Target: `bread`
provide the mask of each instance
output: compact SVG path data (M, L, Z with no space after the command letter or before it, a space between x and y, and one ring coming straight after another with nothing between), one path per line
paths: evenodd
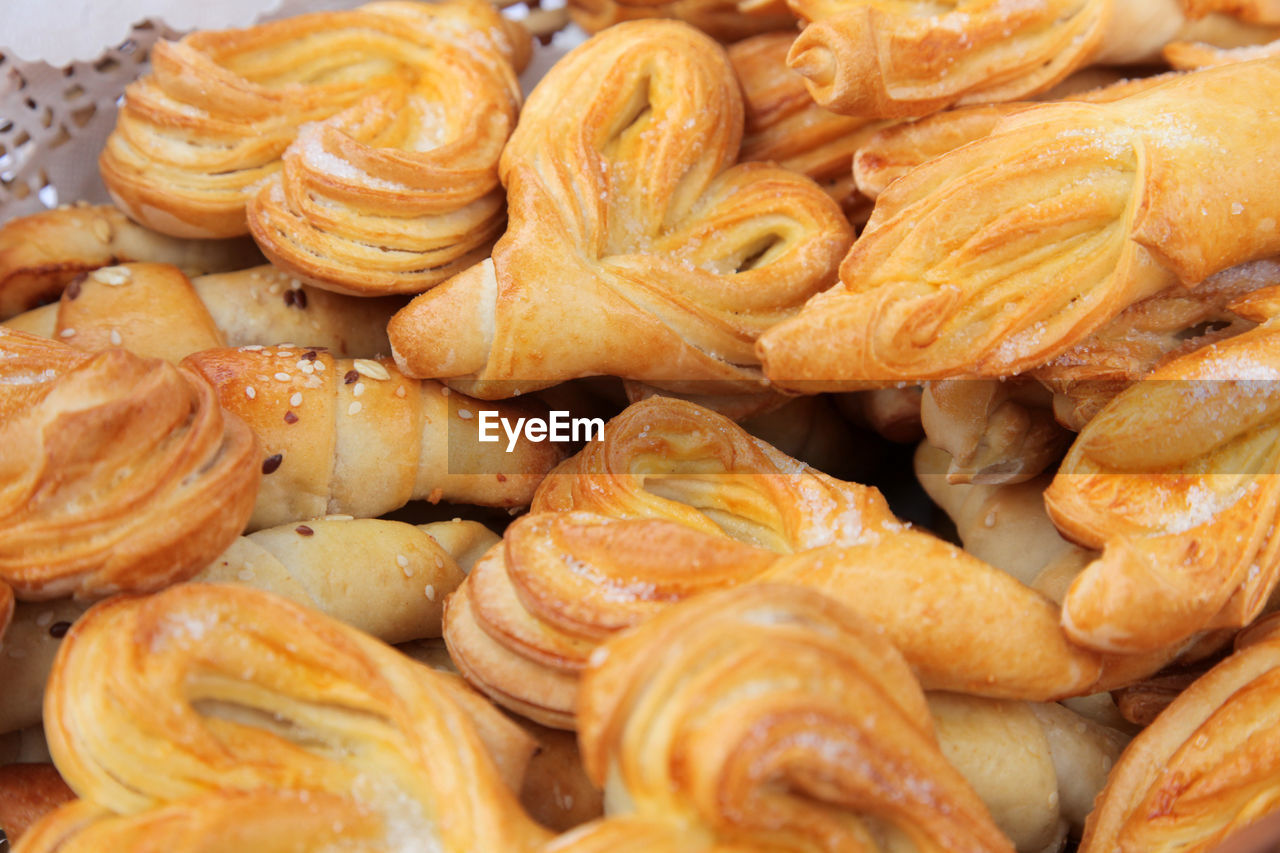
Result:
M20 763L0 766L0 828L10 845L16 844L25 833L28 827L45 814L61 805L74 799L74 795L51 764L43 763Z
M1280 253L1280 205L1265 191L1273 134L1265 117L1247 104L1280 95L1280 60L1258 60L1183 75L1112 103L1059 103L1029 107L1008 118L992 135L927 162L896 181L880 196L868 227L840 268L842 284L810 300L800 314L771 328L758 342L766 373L775 384L808 389L970 376L1008 376L1042 365L1096 332L1128 306L1177 283L1191 288L1218 271ZM1208 183L1201 178L1204 161L1239 163Z
M188 357L183 363L212 382L222 406L244 418L261 442L262 487L248 527L255 529L332 514L374 517L398 508L413 499L443 500L492 506L527 505L539 480L561 459L556 445L521 441L510 454L501 442L485 444L478 442L478 403L434 383L405 378L390 361L336 359L321 350L297 347L251 347L203 351ZM485 407L512 418L536 412L527 406L507 403Z
M97 270L68 287L59 303L25 312L3 323L8 327L60 340L83 349L106 348L118 336L122 345L140 354L177 360L201 349L223 346L270 345L286 341L305 341L309 346L324 347L341 357L370 358L390 353L385 329L387 320L403 303L399 298L355 298L312 287L272 266L201 276L189 281L173 267L161 264L124 264Z
M25 851L125 850L144 843L168 850L197 849L206 845L315 849L331 842L337 825L345 842L373 848L431 845L442 851L535 850L546 837L521 811L509 786L518 784L533 744L524 734L451 676L433 672L352 628L265 592L227 585L183 584L150 597L120 597L98 604L73 627L58 655L46 698L46 729L56 766L82 800L39 821L24 841ZM140 765L139 753L163 757Z
M988 0L964 0L944 6L923 6L902 0L790 0L793 11L809 22L791 50L789 64L805 76L812 96L823 107L843 114L876 117L922 116L952 105L1020 100L1048 89L1087 64L1131 64L1156 61L1164 44L1181 39L1202 39L1226 46L1262 43L1275 37L1280 18L1265 0L1198 3L1190 0L1050 0L1010 5Z
M764 163L734 165L738 158L743 109L739 85L720 46L686 25L667 21L632 21L610 28L569 53L542 79L528 101L500 165L510 213L508 228L488 259L417 298L393 318L388 329L397 362L408 375L446 379L454 387L484 399L526 392L579 376L605 374L646 381L674 391L707 394L760 391L754 340L764 329L794 312L808 296L829 285L852 234L837 205L807 178Z
M104 266L136 261L172 263L193 276L238 269L260 262L262 256L248 239L212 242L175 239L139 226L113 207L78 205L11 219L0 226L0 321L57 298L65 286L79 275Z
M219 408L214 390L192 371L157 360L142 359L118 348L82 355L63 344L7 330L0 337L0 503L0 577L23 600L54 598L70 594L89 600L122 591L150 591L189 577L220 553L240 533L251 513L260 478L259 445L243 421Z

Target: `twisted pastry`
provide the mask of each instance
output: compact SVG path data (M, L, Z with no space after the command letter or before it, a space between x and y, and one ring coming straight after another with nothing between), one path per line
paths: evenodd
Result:
M309 346L324 347L341 357L370 358L391 351L385 329L388 318L404 303L396 298L356 298L309 286L271 265L186 280L175 268L162 264L139 263L100 268L68 287L59 302L18 315L3 325L46 337L57 338L81 349L100 349L116 341L139 354L178 360L191 353L218 346L268 345L285 341L307 341Z
M685 843L670 847L640 844L625 849L731 850L827 850L1012 851L979 798L940 752L923 694L900 655L873 628L835 602L810 591L784 585L758 585L708 595L669 610L604 646L585 676L580 708L582 757L594 782L606 786L606 819L559 841L552 851L600 850L598 834L617 838L616 820L629 827L657 824L656 833L685 836Z
M56 298L65 286L79 275L101 267L131 261L170 263L193 275L239 269L261 261L261 255L248 239L212 242L174 239L135 224L114 207L78 205L11 219L0 226L0 321Z
M408 35L411 45L399 40L379 60L403 63L405 81L397 86L381 87L354 106L321 123L304 126L283 156L283 168L261 185L246 208L248 227L265 254L278 266L326 289L360 295L421 292L484 259L505 222L505 197L498 183L497 160L514 126L521 96L511 63L519 54L528 55L528 37L485 2L455 2L429 5L380 3L364 8L393 22L385 34Z
M443 378L478 397L496 397L541 388L578 376L605 374L655 383L676 391L709 394L758 390L754 340L763 330L794 312L807 297L829 285L852 234L838 207L808 179L763 163L733 165L739 154L743 110L740 89L721 47L682 23L636 20L609 28L570 53L544 77L530 98L500 164L510 210L510 224L489 259L414 300L393 318L388 329L397 361L408 375Z
M519 781L532 746L527 736L452 677L427 669L352 628L265 592L232 586L183 584L150 597L119 597L97 605L72 628L57 658L46 699L46 727L55 764L82 801L44 818L25 839L23 851L126 850L143 843L170 851L222 849L251 842L254 849L322 849L335 840L365 849L534 850L545 834L523 815L509 787ZM141 763L137 755L164 756L163 760Z
M1111 103L1059 103L1030 107L1005 120L994 134L917 167L881 194L869 225L841 267L842 285L813 298L801 313L763 335L758 346L770 379L807 388L968 376L1006 376L1034 368L1061 354L1107 323L1129 305L1178 283L1196 285L1215 272L1280 252L1280 201L1264 191L1280 119L1248 105L1280 97L1280 59L1236 64L1180 76ZM1235 164L1209 183L1198 178L1208 159Z
M510 61L528 61L528 35L483 3L462 1L430 5L388 0L350 11L302 15L242 30L204 31L153 47L150 73L129 86L116 124L99 161L104 181L119 205L136 221L173 236L218 237L247 233L246 203L281 191L281 157L305 125L318 121L308 132L317 150L295 150L294 174L285 179L291 192L305 184L326 199L290 211L289 228L313 228L295 235L297 246L280 234L282 210L268 210L255 233L270 254L297 262L307 239L318 242L313 254L332 253L345 258L338 266L370 262L381 240L389 251L378 265L383 271L409 271L442 262L439 255L452 240L450 216L475 217L464 209L494 189L496 156L514 116L517 95ZM469 102L494 111L491 117L454 101L440 103L461 84L476 85ZM443 233L435 233L418 219L427 215L443 219ZM325 273L326 264L314 256L309 262ZM382 217L367 216L381 204Z
M589 33L596 33L627 20L654 18L668 18L683 21L723 42L733 42L753 36L780 30L794 29L796 21L781 0L572 0L568 6L571 20Z
M823 108L850 115L881 117L923 116L954 104L985 103L1023 99L1049 88L1087 64L1132 64L1158 60L1162 46L1178 39L1203 39L1224 46L1259 43L1275 37L1280 14L1265 0L1244 3L1227 0L1043 0L1013 4L987 0L951 0L943 4L923 5L905 0L789 0L792 10L809 22L791 50L788 64L804 76L813 97Z
M59 806L74 799L74 795L51 764L43 763L18 763L0 766L0 830L11 845L16 844L32 823Z
M1051 517L1067 537L1103 553L1076 578L1063 604L1063 627L1075 641L1101 650L1140 651L1181 643L1208 629L1244 626L1258 615L1280 577L1280 543L1273 531L1280 505L1280 383L1280 328L1275 321L1175 359L1116 397L1078 436L1044 498Z
M528 503L538 482L561 458L556 445L522 441L508 454L501 443L479 443L477 401L450 392L440 384L405 378L389 360L339 359L316 349L285 347L215 349L193 354L182 363L211 381L224 408L244 418L261 442L263 481L249 525L251 530L334 513L370 518L396 509L413 499L446 500L490 506L518 506ZM508 403L487 407L512 420L534 413L527 406Z
M813 178L848 213L864 220L868 211L865 202L854 185L851 169L855 153L885 125L866 118L842 116L822 109L813 103L800 76L786 66L786 55L797 34L793 31L768 33L746 39L728 48L728 55L743 89L746 121L740 156L743 161L770 161Z
M144 360L116 348L94 355L80 354L62 344L7 330L0 335L0 457L0 578L24 599L47 599L70 594L91 599L124 590L150 591L189 577L220 553L240 533L251 512L260 479L257 441L242 421L220 409L213 389L192 371L157 360Z
M1276 811L1276 707L1277 655L1280 651L1273 617L1237 652L1190 685L1131 744L1117 764L1088 821L1080 849L1084 853L1186 851L1190 853L1213 850L1225 837Z

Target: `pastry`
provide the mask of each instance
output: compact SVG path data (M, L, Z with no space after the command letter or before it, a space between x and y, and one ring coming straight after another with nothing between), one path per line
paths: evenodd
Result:
M1051 517L1067 537L1103 553L1076 578L1063 604L1063 627L1075 641L1098 649L1132 652L1183 643L1210 629L1243 627L1259 614L1280 576L1280 543L1272 529L1280 507L1280 450L1276 423L1280 406L1280 328L1274 321L1172 360L1114 398L1079 434L1044 498Z
M261 255L247 238L229 241L200 241L175 239L137 225L112 206L77 205L12 219L0 226L0 321L57 298L62 289L78 275L105 266L134 261L173 263L191 276L243 268L261 261Z
M51 764L43 763L17 763L0 766L0 830L11 845L16 844L29 826L45 814L61 805L74 799L74 795Z
M922 389L918 386L908 386L877 389L834 395L837 406L849 419L872 430L882 437L897 443L914 443L923 439L923 427L921 421Z
M730 42L759 34L794 28L795 20L781 0L573 0L568 5L572 21L589 33L595 33L627 20L651 18L670 18L683 21L721 41Z
M789 0L792 10L809 22L791 50L788 64L805 76L812 96L823 108L850 115L881 117L923 116L955 104L988 103L1023 99L1048 89L1078 69L1093 63L1120 65L1157 61L1162 47L1173 40L1202 39L1224 46L1261 43L1276 37L1280 14L1268 1L1208 0L1037 0L1013 5L992 0L962 0L936 5L923 5L900 0Z
M393 317L388 330L397 362L408 375L440 378L476 397L491 398L535 390L575 377L602 374L641 380L675 391L702 395L760 390L754 340L764 329L795 312L806 297L829 285L852 234L837 205L807 178L765 163L737 164L743 112L740 88L721 47L685 24L667 21L632 21L602 31L558 62L532 93L501 162L501 174L508 193L509 225L490 258L417 298Z
M445 500L491 506L521 506L529 501L538 482L561 458L555 444L521 441L510 454L502 443L483 444L478 441L478 401L450 393L443 385L405 378L389 360L337 359L318 349L297 347L250 347L204 351L190 356L182 363L211 381L223 406L243 418L261 441L262 484L249 526L253 530L334 513L372 518L398 508L413 499ZM513 419L536 411L520 403L485 406Z
M188 279L171 266L147 263L102 268L77 280L56 304L35 309L7 320L4 326L61 340L85 350L112 346L116 335L124 347L141 354L178 360L193 352L217 346L271 345L283 341L303 341L347 358L371 358L391 352L385 330L387 320L404 303L399 298L355 298L312 287L270 265Z
M269 254L300 271L305 263L315 284L337 267L366 266L377 255L383 279L447 262L439 258L457 239L450 216L477 224L476 211L465 209L495 188L494 160L514 116L516 93L510 59L521 65L528 56L528 35L479 0L430 5L389 0L348 11L302 15L241 30L195 32L176 42L159 41L150 53L152 71L128 87L117 123L98 162L106 185L122 209L143 225L177 236L209 238L247 233L246 204L259 199L255 234ZM473 103L495 111L488 116L452 99L455 86L485 80ZM281 178L283 154L308 123L312 124L294 148L292 174ZM447 123L453 157L438 160L441 125ZM429 213L445 218L437 234L420 220ZM480 221L502 214L490 199ZM452 167L460 167L451 189L442 185ZM343 286L364 291L369 284L355 279ZM463 243L454 258L476 248ZM310 198L291 196L308 189Z
M993 134L928 162L894 182L879 198L869 225L841 266L842 284L810 300L800 314L767 331L758 342L766 373L775 384L809 389L970 376L1010 376L1044 364L1097 331L1131 304L1179 283L1192 288L1216 272L1280 253L1280 202L1264 191L1275 138L1268 113L1250 106L1280 97L1279 59L1240 63L1182 75L1112 103L1060 103L1031 106L1005 119ZM1204 182L1201 165L1209 159L1237 165Z
M271 594L231 585L183 584L149 597L118 597L95 606L73 627L58 654L46 698L46 727L54 763L81 800L43 818L23 841L23 851L127 850L141 844L172 851L252 846L256 849L318 849L333 841L336 826L345 843L373 850L425 845L443 851L536 850L546 836L522 813L510 788L519 785L533 742L454 677L431 671L356 630ZM138 755L159 757L141 764Z
M1187 851L1211 851L1226 837L1276 811L1274 726L1277 641L1273 617L1244 647L1186 688L1129 746L1114 769L1089 819L1080 849L1084 853Z
M1231 48L1220 47L1202 42L1177 42L1167 45L1162 52L1164 57L1175 69L1188 70L1202 68L1274 55L1280 51L1280 41L1273 41L1266 44Z
M121 591L151 591L191 576L230 544L250 517L260 478L260 449L252 433L239 418L223 411L211 386L190 370L157 360L142 359L116 347L97 354L82 354L65 345L11 330L0 333L0 520L0 577L23 600L54 598L70 594L90 599Z
M678 605L602 647L585 675L580 711L580 739L586 769L597 784L611 783L606 818L552 845L551 850L642 849L759 851L789 849L838 850L1013 851L980 799L940 752L924 696L900 654L868 623L823 595L786 585L756 585L712 594ZM630 848L616 842L631 829L680 837L683 843ZM598 834L615 842L607 849L592 839Z

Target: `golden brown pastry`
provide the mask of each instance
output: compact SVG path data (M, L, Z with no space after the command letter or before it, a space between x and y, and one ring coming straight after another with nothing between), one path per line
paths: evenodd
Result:
M1050 516L1067 537L1103 553L1076 578L1063 604L1063 627L1074 640L1100 650L1140 651L1184 642L1209 629L1243 627L1259 614L1280 577L1280 543L1273 530L1280 506L1280 381L1280 329L1273 320L1250 331L1176 358L1117 396L1079 434L1045 497Z
M122 345L138 353L178 360L193 352L217 346L267 345L288 341L327 348L340 357L371 358L391 352L385 329L389 317L404 303L400 298L356 298L312 287L274 267L266 266L187 279L171 266L160 264L124 264L97 270L66 290L61 301L19 315L3 323L7 327L61 340L83 349L103 348L119 337Z
M388 330L397 361L408 375L439 378L477 397L492 398L526 392L579 376L607 374L699 394L759 391L755 338L765 329L797 310L805 298L829 285L852 234L837 205L807 178L765 163L736 164L742 132L742 94L720 46L686 25L668 21L633 21L606 30L568 54L540 81L500 162L511 215L508 229L487 260L417 298L393 318Z
M511 62L528 55L528 34L482 1L434 3L376 3L361 10L386 21L386 27L367 46L380 65L399 65L400 81L373 89L366 98L326 121L303 126L283 156L283 167L260 185L245 209L249 228L262 250L276 265L325 289L360 295L421 292L484 259L505 222L504 194L498 182L497 160L514 126L521 97ZM354 41L348 36L335 50L349 49ZM290 48L287 43L273 47L277 54ZM370 60L361 55L354 66Z
M1266 44L1231 48L1220 47L1200 42L1177 42L1167 45L1162 52L1165 59L1174 68L1182 70L1191 70L1276 55L1280 50L1280 41L1274 41Z
M538 482L561 458L555 444L521 441L510 454L502 443L478 442L479 403L435 383L405 378L390 360L337 359L318 349L284 346L210 350L190 355L183 363L212 382L223 406L246 420L262 444L262 485L249 526L251 530L335 513L371 518L398 508L413 499L446 500L490 506L518 506L528 503ZM534 411L518 403L484 406L513 419Z
M495 160L514 114L517 95L511 59L522 65L528 56L528 35L483 3L470 0L431 5L388 0L349 11L302 15L243 30L203 31L153 47L150 73L128 87L116 126L99 161L104 180L117 203L136 221L174 236L217 237L247 233L246 204L258 198L254 232L270 256L308 274L319 285L337 269L340 278L365 267L380 274L342 281L343 289L407 289L397 275L438 266L477 248L451 229L459 217L483 230L485 221L502 216L497 199L482 199L496 187ZM293 163L281 184L282 155L308 123L291 156ZM457 85L476 86L464 103L456 99ZM424 218L437 220L435 234Z
M0 577L23 599L49 599L70 594L92 599L116 592L154 590L191 576L230 544L250 517L259 482L260 446L244 422L219 408L214 388L190 370L113 348L94 355L77 353L66 345L11 330L0 333Z
M1275 722L1278 647L1272 618L1257 637L1184 690L1130 745L1117 764L1089 820L1080 849L1082 853L1210 851L1224 838L1277 810Z
M74 794L67 786L53 765L45 763L19 763L0 766L0 830L11 845L16 844L31 824L52 810L74 799Z
M521 726L537 743L537 749L530 761L520 793L520 801L529 814L542 825L557 832L563 832L601 816L603 812L603 792L588 776L583 766L575 733L540 726L527 720L517 719Z
M758 343L767 374L775 384L817 388L953 377L1013 375L1046 363L1096 331L1130 305L1175 284L1194 286L1218 271L1280 253L1280 202L1266 191L1273 141L1280 137L1268 123L1271 113L1249 106L1280 96L1280 60L1258 60L1183 75L1111 103L1058 103L1030 107L1006 119L994 134L930 161L897 180L881 195L867 228L841 267L842 284L812 299L799 315L769 330ZM1239 164L1205 182L1202 165L1210 160Z
M1280 14L1267 0L1208 0L1039 0L1013 4L989 0L952 0L939 4L922 4L901 0L790 0L791 9L808 22L790 53L789 65L804 75L814 99L825 108L849 115L884 117L923 116L954 104L985 103L1023 99L1048 89L1082 66L1094 63L1123 65L1156 61L1164 44L1180 39L1201 39L1225 46L1260 43L1275 38Z
M921 423L928 441L952 456L947 475L950 482L986 484L1015 483L1033 478L1054 465L1061 459L1072 436L1055 421L1052 395L1039 383L1023 380L953 379L930 382L924 388L921 407Z
M112 206L77 205L12 219L0 226L0 321L56 298L69 282L83 273L105 266L134 261L172 263L191 276L244 268L260 261L261 256L249 239L211 242L175 239L137 225Z
M600 850L598 835L614 840L630 828L656 824L642 833L683 837L682 844L619 846L625 850L817 850L1012 851L980 799L940 752L925 698L903 659L870 624L822 595L787 585L758 585L711 594L677 606L603 646L586 673L580 709L580 740L588 773L606 789L606 818L551 846L556 851Z
M854 220L865 221L870 207L854 185L851 167L855 153L885 124L871 119L838 115L819 108L809 95L802 77L786 66L786 55L797 33L793 30L763 34L746 39L728 48L728 56L742 85L746 111L746 122L740 158L747 161L771 161L814 178Z
M623 21L650 18L669 18L683 21L723 42L731 42L759 34L794 28L795 20L781 0L572 0L568 7L572 21L590 33L596 33Z
M45 817L25 837L23 851L133 850L141 843L169 851L225 849L296 850L324 848L338 831L345 844L371 850L431 847L443 851L534 851L546 837L521 811L510 786L518 785L533 744L526 735L451 676L433 672L352 628L265 592L227 585L183 584L150 597L118 597L94 607L71 629L55 664L46 701L46 729L56 766L81 801ZM144 764L137 755L160 757Z
M884 438L897 443L914 443L923 439L923 427L921 421L922 388L915 386L876 389L833 395L837 406L854 423L868 427Z
M7 629L13 615L15 603L12 589L5 582L0 581L0 640L3 640Z

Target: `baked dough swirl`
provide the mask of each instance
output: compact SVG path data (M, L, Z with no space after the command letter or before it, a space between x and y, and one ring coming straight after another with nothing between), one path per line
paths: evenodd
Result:
M62 344L15 331L0 330L0 463L0 577L23 599L49 599L71 594L90 599L121 591L151 591L191 576L221 553L241 532L252 510L260 477L258 443L244 422L220 409L214 389L194 372L157 360L144 360L118 348L87 355Z
M754 341L765 329L796 311L806 298L831 284L836 266L853 237L838 207L810 179L768 164L737 164L743 124L742 92L719 45L682 22L633 20L600 33L559 61L532 93L500 164L511 220L489 259L417 298L391 320L389 334L397 362L408 375L443 379L474 397L493 398L541 388L578 376L607 374L705 395L759 390Z
M42 820L24 840L24 851L129 850L144 842L167 851L226 849L239 843L256 850L361 850L524 851L536 849L546 835L523 814L513 793L534 745L521 730L451 676L431 671L368 636L308 609L261 591L229 585L182 584L150 597L118 597L97 605L74 625L59 650L46 697L46 730L56 766L81 801ZM138 755L163 756L162 760L138 761Z

